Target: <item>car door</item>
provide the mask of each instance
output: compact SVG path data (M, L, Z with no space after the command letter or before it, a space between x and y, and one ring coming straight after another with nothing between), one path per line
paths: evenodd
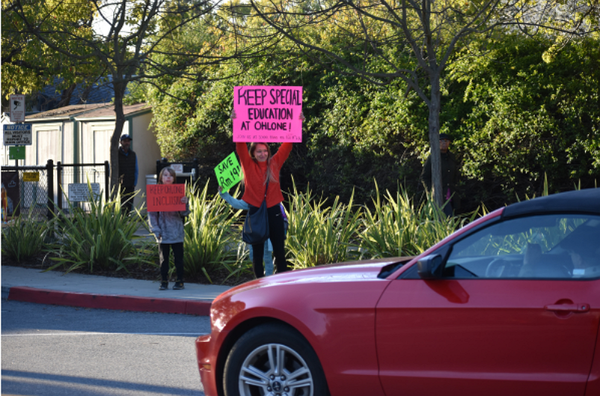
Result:
M600 281L593 270L582 276L586 269L574 270L572 258L573 248L592 258L587 261L588 268L595 267L594 254L600 266L600 218L585 216L553 215L508 220L476 231L442 250L442 275L438 279L424 280L417 277L415 268L410 268L386 289L377 306L376 333L381 382L387 395L482 394L488 395L525 394L562 395L583 395L590 370L599 326L600 306Z

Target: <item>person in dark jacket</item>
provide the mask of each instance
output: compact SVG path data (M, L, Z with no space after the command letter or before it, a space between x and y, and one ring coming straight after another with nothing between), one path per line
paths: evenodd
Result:
M440 137L441 165L442 173L442 186L444 197L446 202L443 208L444 212L447 216L452 216L454 211L459 209L460 205L460 201L456 189L460 175L459 174L458 164L453 153L448 150L452 139L449 135L442 133ZM429 156L426 161L421 174L421 180L428 192L432 190L432 180L431 157Z
M119 186L121 194L121 208L125 213L129 213L133 208L133 204L135 188L137 184L138 174L138 165L136 153L130 149L132 138L127 134L123 134L120 139L120 147L118 152L119 164Z

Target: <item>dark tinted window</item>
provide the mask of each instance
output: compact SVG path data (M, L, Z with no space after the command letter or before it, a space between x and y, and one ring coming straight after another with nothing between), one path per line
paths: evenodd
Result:
M481 230L454 244L445 266L444 276L459 278L471 277L488 278L519 278L540 279L557 278L564 279L600 277L600 216L566 215L541 215L506 220Z

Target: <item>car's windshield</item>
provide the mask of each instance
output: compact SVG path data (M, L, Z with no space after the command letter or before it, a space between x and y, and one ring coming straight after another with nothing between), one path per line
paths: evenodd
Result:
M567 278L578 277L595 277L600 275L600 217L579 215L557 215L532 216L507 220L490 226L454 244L449 258L446 264L446 275L456 274L451 267L458 266L478 277L563 277ZM542 262L546 264L544 273Z

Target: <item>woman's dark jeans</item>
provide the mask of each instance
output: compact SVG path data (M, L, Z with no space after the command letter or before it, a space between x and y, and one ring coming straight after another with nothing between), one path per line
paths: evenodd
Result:
M269 226L270 239L273 247L274 261L277 273L281 273L288 270L288 265L285 256L285 247L284 249L286 234L285 236L284 221L279 203L276 205L267 209ZM264 243L252 245L253 249L253 255L252 260L254 273L257 278L264 276L263 260L264 248ZM256 212L259 208L251 206L248 215Z

